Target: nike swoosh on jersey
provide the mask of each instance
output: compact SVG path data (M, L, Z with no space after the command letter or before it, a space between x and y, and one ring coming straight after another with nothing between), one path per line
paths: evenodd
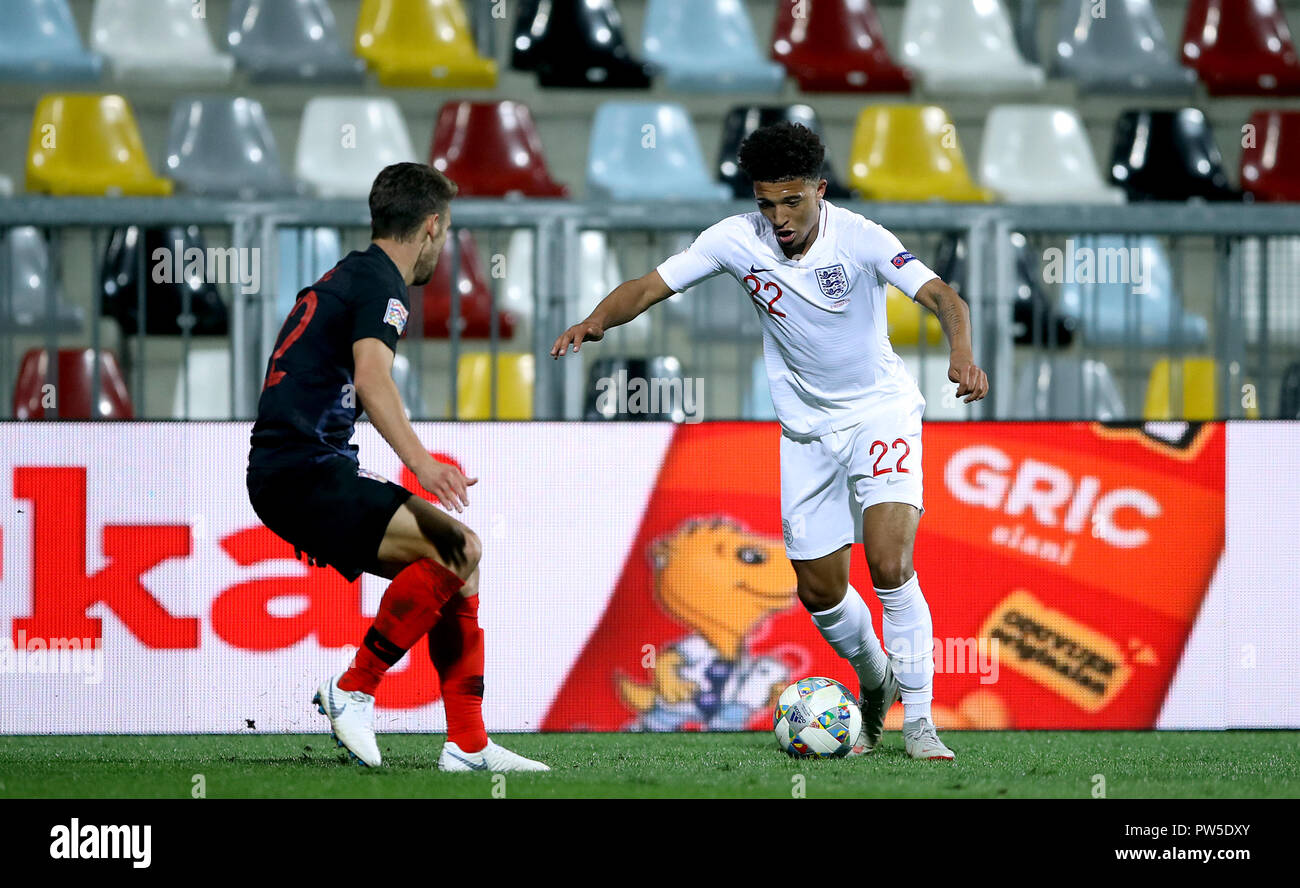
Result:
M771 271L771 268L755 268L751 263L750 270L750 274L756 274L762 272Z

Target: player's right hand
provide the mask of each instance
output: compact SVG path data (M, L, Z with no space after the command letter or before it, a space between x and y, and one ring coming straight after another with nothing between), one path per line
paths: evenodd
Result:
M603 338L604 330L600 324L587 320L568 328L565 332L558 337L550 352L553 358L557 358L566 354L571 343L575 354L580 350L581 343L587 341L598 341Z
M467 487L477 483L477 479L471 479L466 476L455 466L440 462L434 462L431 468L416 473L416 477L422 487L437 497L439 504L449 508L454 507L457 512L463 512L464 507L468 505Z

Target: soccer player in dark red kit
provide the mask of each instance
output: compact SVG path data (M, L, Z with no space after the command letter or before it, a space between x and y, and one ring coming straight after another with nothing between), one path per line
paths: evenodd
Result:
M427 164L401 163L386 167L376 177L369 196L373 241L367 250L351 252L317 282L300 292L281 330L269 363L252 434L247 483L251 504L262 521L314 564L331 566L352 583L364 572L391 579L376 616L348 670L321 683L313 701L329 720L335 738L362 763L376 767L382 760L372 727L374 695L386 671L424 636L440 679L449 732L437 766L448 771L549 770L547 766L511 752L488 739L482 718L484 641L477 619L480 541L473 531L429 502L359 466L358 447L349 443L362 410L425 489L459 513L468 503L467 488L477 481L432 458L409 424L391 371L397 345L409 318L408 286L428 283L448 235L455 184Z

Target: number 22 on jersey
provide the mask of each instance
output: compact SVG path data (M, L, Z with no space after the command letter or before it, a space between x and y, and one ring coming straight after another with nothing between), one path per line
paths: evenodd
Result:
M747 293L761 310L765 309L769 315L782 318L786 317L785 313L775 308L775 303L782 297L783 293L779 285L774 282L762 282L756 275L748 274L743 279L747 284L751 282L753 289ZM768 291L775 291L775 296L765 300ZM762 298L758 295L762 291Z

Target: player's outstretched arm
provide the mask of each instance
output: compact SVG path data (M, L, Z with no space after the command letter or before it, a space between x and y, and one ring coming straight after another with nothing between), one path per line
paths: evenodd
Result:
M552 357L557 358L566 354L571 344L576 355L584 341L600 341L607 329L629 322L657 303L665 299L674 292L663 280L657 270L653 270L640 278L622 283L603 299L587 319L571 327L558 337L551 350Z
M938 278L934 278L922 286L916 293L916 302L935 314L950 345L951 350L949 380L959 384L955 395L968 403L982 399L988 393L989 385L987 374L974 363L968 306L955 291Z
M476 483L478 479L469 479L453 466L437 462L420 441L406 416L399 391L392 377L394 351L378 338L364 338L353 342L354 381L361 404L376 428L425 489L437 496L441 503L450 504L459 512L468 504L467 487Z

